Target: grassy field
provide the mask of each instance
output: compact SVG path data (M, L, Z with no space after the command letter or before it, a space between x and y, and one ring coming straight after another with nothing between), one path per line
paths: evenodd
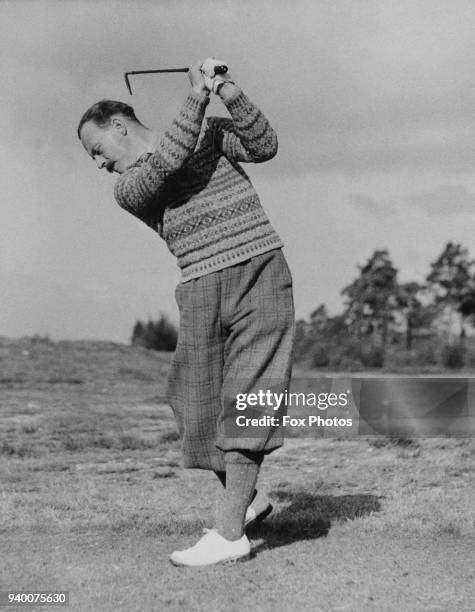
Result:
M381 439L315 439L292 437L264 463L260 483L273 500L275 511L263 524L248 531L254 549L252 560L234 565L195 569L174 567L167 561L170 551L194 544L204 526L212 526L219 484L213 475L197 470L182 471L180 451L172 416L163 396L170 355L110 343L23 341L0 340L0 544L0 590L69 590L71 610L176 611L308 611L474 611L474 445L471 439L428 439L399 443Z

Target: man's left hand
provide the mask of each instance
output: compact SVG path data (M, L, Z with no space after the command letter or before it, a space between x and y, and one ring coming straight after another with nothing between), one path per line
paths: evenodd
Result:
M211 90L206 84L204 75L201 69L204 61L196 61L193 65L189 67L188 76L194 93L202 94L205 93L209 94Z

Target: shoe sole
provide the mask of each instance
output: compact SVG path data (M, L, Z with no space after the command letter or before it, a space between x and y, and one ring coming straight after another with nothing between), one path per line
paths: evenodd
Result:
M222 565L227 566L232 566L236 564L237 563L250 560L253 557L252 552L247 553L247 554L234 559L227 560L219 563Z
M245 527L247 527L253 524L254 523L259 523L266 519L269 514L273 511L273 507L270 503L264 510L253 519L245 523Z
M228 566L234 565L238 562L245 561L251 559L251 552L247 553L238 557L230 558L212 563L200 565L199 564L193 565L189 564L181 563L170 558L170 563L176 567L206 567L214 565L230 565Z

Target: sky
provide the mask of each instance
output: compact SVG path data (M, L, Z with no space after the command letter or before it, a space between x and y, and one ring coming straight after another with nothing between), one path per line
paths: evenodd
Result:
M0 335L14 337L38 334L57 339L101 339L128 343L134 322L166 314L175 322L179 319L173 291L181 275L164 242L151 229L118 207L113 198L114 176L99 172L78 141L75 128L84 110L101 98L119 99L133 105L140 120L153 129L166 130L187 95L189 86L186 74L132 76L133 97L128 96L123 77L125 70L182 67L210 56L226 60L234 80L267 116L279 136L279 154L267 164L245 165L270 219L286 245L284 250L293 274L297 318L306 317L323 302L331 314L342 311L342 292L375 250L387 248L401 280L423 280L447 241L461 242L475 257L475 4L469 0L311 0L127 1L0 1L0 49L2 80L0 91L0 275ZM206 114L228 115L218 99L212 101Z

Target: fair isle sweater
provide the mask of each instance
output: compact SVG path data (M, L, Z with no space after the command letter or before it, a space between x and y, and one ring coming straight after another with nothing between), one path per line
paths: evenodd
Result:
M211 117L203 121L206 107L209 101L208 96L192 93L187 97L181 110L152 153L145 154L120 177L115 186L115 197L119 205L143 221L160 235L175 256L182 273L182 281L188 281L242 262L252 257L283 246L282 242L268 220L255 190L239 162L261 162L272 158L277 150L277 137L262 112L238 89L232 96L224 100L232 119Z

